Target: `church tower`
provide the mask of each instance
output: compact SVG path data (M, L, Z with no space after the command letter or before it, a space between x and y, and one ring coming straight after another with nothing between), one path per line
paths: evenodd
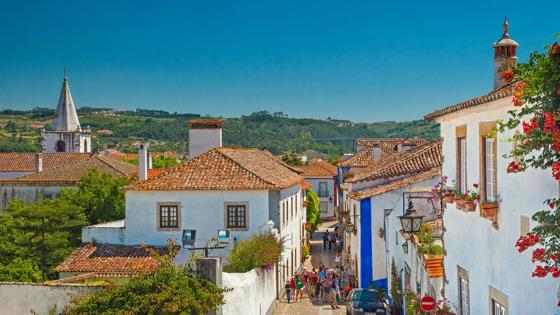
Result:
M519 45L518 43L510 38L509 31L509 25L506 17L503 24L503 30L504 32L500 40L496 41L493 45L494 51L494 82L493 86L494 90L498 89L504 86L508 83L503 77L503 73L505 70L512 69L517 61L516 50Z
M65 75L51 131L41 130L42 142L42 151L47 153L54 152L91 153L91 131L82 129L80 125L78 117L69 88L67 75Z

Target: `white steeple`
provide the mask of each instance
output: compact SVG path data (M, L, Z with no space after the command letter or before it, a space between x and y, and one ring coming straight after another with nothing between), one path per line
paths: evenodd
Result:
M71 94L68 83L68 79L66 75L65 75L57 107L53 124L53 131L81 131L81 128Z

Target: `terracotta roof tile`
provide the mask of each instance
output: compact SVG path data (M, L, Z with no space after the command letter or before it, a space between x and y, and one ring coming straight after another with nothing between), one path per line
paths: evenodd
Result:
M442 116L464 109L472 107L493 101L507 97L512 96L513 89L515 82L503 87L499 89L492 91L488 94L473 98L457 104L448 106L437 110L431 113L424 116L425 119L433 121L436 118Z
M356 147L365 147L350 158L340 163L339 166L356 167L366 167L383 163L389 159L393 158L401 153L396 150L399 144L405 144L421 145L427 143L427 140L420 138L413 138L409 139L399 138L392 139L370 138L362 138L356 140ZM378 161L374 161L373 148L377 146L381 148L381 156Z
M67 259L54 269L57 272L113 272L126 273L153 272L158 268L159 264L156 258L152 257L149 252L145 247L137 246L112 245L104 244L93 244L89 243L81 246L66 258ZM166 247L150 247L163 255L167 253Z
M379 195L391 191L413 184L441 175L440 168L436 167L429 170L418 173L407 177L392 181L388 183L375 186L371 188L350 192L349 195L352 199L360 200L377 195Z
M256 149L215 148L176 167L170 169L161 175L128 186L128 190L263 190L280 190L303 182L303 178L287 167L276 157L269 152Z
M0 153L0 172L35 172L36 170L37 153L28 152L24 153L7 152L3 153ZM42 153L43 163L42 161L43 170L51 169L59 166L78 162L87 159L93 155L90 153Z
M442 164L441 143L443 142L439 139L406 151L401 153L390 160L380 164L372 166L362 172L347 180L347 182L351 183L382 178L387 178L417 173L417 172L429 170L435 167L440 167Z
M75 162L75 163L63 165L38 172L33 173L17 178L5 179L1 179L0 183L7 182L22 182L31 181L35 182L40 181L58 181L75 182L88 172L93 169L116 176L122 176L131 177L137 173L137 167L134 165L115 158L98 155L96 156L91 156L86 159Z
M302 176L306 177L319 176L336 176L338 173L337 167L321 159L317 159L311 161L306 165L300 168L303 170Z

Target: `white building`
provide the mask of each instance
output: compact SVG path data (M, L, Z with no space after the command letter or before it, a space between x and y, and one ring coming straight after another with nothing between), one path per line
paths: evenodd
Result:
M157 247L165 246L169 238L181 245L183 231L187 229L196 229L196 247L204 247L209 240L217 235L218 229L230 229L234 241L250 237L256 231L269 229L266 225L270 219L274 222L281 238L286 241L279 276L279 285L301 267L301 244L304 237L305 209L303 205L301 186L303 178L288 168L269 152L255 149L214 148L164 173L129 186L126 192L126 220L85 227L82 233L82 241L106 244L134 246L141 244ZM182 248L176 258L177 263L185 263L191 250ZM68 273L76 272L71 265L65 264L57 271ZM94 268L104 268L108 271L116 271L113 266L105 264ZM215 250L210 255L226 256L227 251ZM104 270L80 270L80 272L98 272Z
M189 145L189 158L193 158L211 149L218 147L222 147L222 128L224 123L224 119L194 119L188 121Z
M43 152L51 153L52 152L62 152L85 153L91 152L91 130L81 128L68 83L68 79L65 75L51 131L41 130L41 143Z
M301 167L302 175L305 179L306 183L310 185L312 190L319 196L319 203L320 215L322 219L330 219L335 217L335 210L338 206L338 194L337 173L337 167L321 159L311 160L305 167Z
M488 94L432 112L424 118L440 123L444 158L442 173L457 184L457 189L463 192L475 183L480 184L482 200L491 201L502 200L494 216L486 218L480 210L469 212L457 209L455 205L449 204L444 214L445 230L445 272L447 283L445 291L446 297L459 307L459 314L558 314L557 301L557 280L549 278L538 279L530 277L534 267L529 253L518 253L514 245L519 236L528 233L533 223L530 218L542 205L543 200L558 194L558 183L551 178L549 171L531 169L517 174L508 174L506 170L509 162L503 156L512 150L513 144L503 140L513 135L510 131L504 134L491 132L498 120L507 120L509 111L515 109L512 103L512 86L500 79L502 71L515 62L517 43L509 38L507 21L502 38L493 45L495 52L495 69L494 90Z
M402 246L405 241L400 233L401 227L398 217L404 214L410 192L420 187L432 187L438 180L440 175L441 155L441 144L439 140L415 147L402 153L397 157L381 165L373 166L349 179L342 185L344 200L345 224L347 232L345 242L345 249L351 265L358 276L359 287L367 287L372 285L389 290L389 283L390 264L394 259L399 270L404 270L406 264ZM426 221L432 221L436 219L436 210L425 201L415 201L417 211L421 212L426 217ZM420 291L429 292L430 286L426 284ZM409 262L410 269L413 263ZM411 259L416 256L410 255Z

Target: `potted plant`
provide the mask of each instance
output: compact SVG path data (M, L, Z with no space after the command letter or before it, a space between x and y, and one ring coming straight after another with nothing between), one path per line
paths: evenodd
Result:
M458 210L459 209L465 209L465 205L466 201L465 200L464 195L459 192L456 192L455 195L455 204Z
M379 233L379 237L382 239L384 238L385 232L383 228L380 228L378 232Z
M496 201L487 201L481 202L481 213L484 218L491 219L495 217L497 210L499 206L500 198L499 194L496 199Z
M454 201L454 193L455 191L452 186L447 186L447 181L448 177L447 176L443 176L441 180L433 187L431 191L431 195L432 199L437 201L438 200L442 199L443 200L447 203L453 203Z
M475 190L479 187L477 183L473 184L473 190L468 190L466 194L464 195L465 203L465 207L467 211L474 212L476 209L478 202L480 199L480 194Z

